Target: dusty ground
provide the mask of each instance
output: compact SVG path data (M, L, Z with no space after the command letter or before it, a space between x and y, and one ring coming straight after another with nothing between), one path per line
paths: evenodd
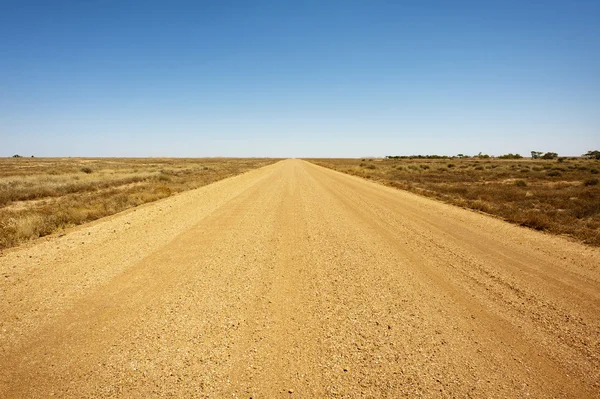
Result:
M0 398L92 397L267 398L529 397L600 397L600 249L515 226L496 219L295 160L287 160L129 211L3 253L0 259Z

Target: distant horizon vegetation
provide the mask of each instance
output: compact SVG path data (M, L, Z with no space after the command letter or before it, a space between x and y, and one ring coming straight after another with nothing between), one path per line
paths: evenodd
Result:
M509 153L501 155L491 155L480 152L476 155L469 155L461 153L454 155L421 154L403 155L370 156L362 157L330 157L333 158L345 158L349 159L372 158L401 159L432 159L475 158L484 159L488 158L505 159L521 159L525 158L551 160L554 159L561 161L568 158L578 158L595 159L600 160L600 150L590 150L586 153L581 155L566 155L560 156L555 152L531 151L529 157L525 157L517 153ZM175 159L198 158L280 158L278 157L241 157L213 156L206 157L202 156L198 157L183 157L157 156L141 157L137 156L129 157L94 156L90 157L84 156L63 156L49 157L46 156L37 158L129 158L133 159L152 158L171 158ZM34 158L36 155L24 156L16 153L12 158ZM297 158L305 158L303 157L294 157Z

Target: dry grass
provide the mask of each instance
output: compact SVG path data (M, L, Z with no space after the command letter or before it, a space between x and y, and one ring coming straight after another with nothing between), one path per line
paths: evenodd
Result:
M600 246L600 161L583 159L541 160L521 159L517 160L483 159L472 158L466 159L310 159L313 163L346 173L378 181L395 187L442 200L449 203L495 215L513 223L557 234L567 235L589 244Z
M273 159L230 159L222 158L200 159L82 159L75 158L61 159L35 158L0 158L0 249L16 246L25 241L50 234L58 230L91 221L123 210L166 197L174 193L196 188L277 161Z

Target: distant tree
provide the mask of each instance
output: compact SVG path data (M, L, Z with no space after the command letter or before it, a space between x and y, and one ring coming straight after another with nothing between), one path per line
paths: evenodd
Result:
M482 154L482 152L479 152L477 156L477 157L481 159L486 159L491 157L487 154Z
M583 157L590 159L593 159L600 160L600 151L598 150L592 150L590 151L589 151L585 154L583 154Z
M546 152L541 158L545 160L549 160L554 159L558 157L558 154L554 152Z
M519 154L514 154L510 153L508 154L502 155L497 158L501 159L519 159L524 158Z
M20 158L23 156L16 154L12 156L14 157L12 158Z
M542 156L543 152L537 151L531 151L531 158L534 159L538 159Z

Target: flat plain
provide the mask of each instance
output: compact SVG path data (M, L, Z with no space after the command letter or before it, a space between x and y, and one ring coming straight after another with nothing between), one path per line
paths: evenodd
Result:
M276 161L272 159L182 158L21 158L0 158L0 250L71 227L169 196L175 193L199 187Z
M430 159L413 157L401 159L315 159L309 161L335 170L373 180L381 183L427 196L455 205L494 215L512 223L556 234L568 236L582 242L596 246L600 246L600 160L580 158L563 158L551 160L537 159L460 158Z
M600 398L600 248L511 224L499 219L297 160L285 160L83 225L6 251L0 254L0 398L116 398L178 397L183 398L415 398L483 397Z

